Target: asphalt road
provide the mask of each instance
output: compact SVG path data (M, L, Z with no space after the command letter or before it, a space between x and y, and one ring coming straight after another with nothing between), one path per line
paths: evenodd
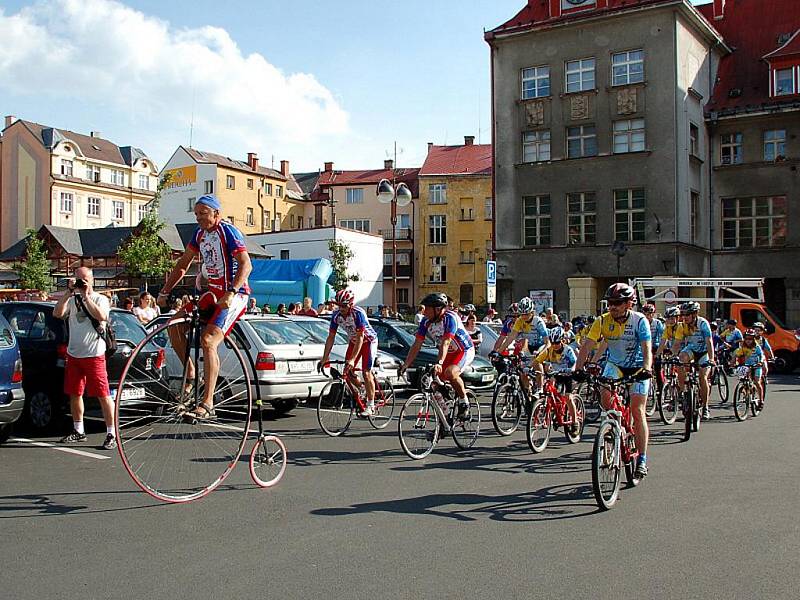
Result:
M592 496L589 456L594 428L574 447L555 431L550 447L540 456L530 454L521 431L509 439L496 436L487 417L476 449L462 453L446 438L426 461L412 462L401 453L394 428L379 433L359 421L345 438L328 438L319 431L313 410L301 409L268 425L283 434L292 459L283 482L273 491L255 489L243 462L221 488L199 502L180 506L156 504L132 485L115 452L106 460L13 441L0 448L0 597L11 599L138 598L461 598L797 598L800 581L800 529L797 518L800 464L796 425L800 420L800 378L774 380L768 406L761 416L738 424L729 406L712 410L713 417L689 443L681 443L681 422L670 428L652 422L651 475L636 489L624 490L614 510L600 513ZM104 434L97 432L89 440L99 445Z

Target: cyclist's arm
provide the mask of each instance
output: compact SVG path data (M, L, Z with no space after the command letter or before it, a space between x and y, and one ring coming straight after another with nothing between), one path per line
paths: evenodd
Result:
M576 369L582 369L586 362L588 357L591 352L595 347L597 342L587 336L582 342L576 364Z
M510 334L504 337L502 342L497 350L501 354L505 349L509 347L514 340L518 337L519 333L520 332L512 330ZM500 342L500 339L497 340Z
M175 266L168 276L166 281L158 297L164 298L168 297L172 290L185 275L189 267L197 254L191 247L187 247L183 255L180 257Z
M493 348L493 351L498 353L502 352L501 347L508 336L504 335L500 335L496 341Z
M336 333L336 329L330 329L326 341L322 358L321 362L324 364L328 362L331 351L335 341Z
M447 354L450 344L454 338L443 338L439 350L439 355L437 361L438 365L442 365Z
M247 283L249 275L252 271L252 265L249 254L246 250L244 250L237 253L234 257L238 264L238 268L231 287L238 291Z
M652 368L652 352L651 347L650 340L644 339L640 343L643 355L643 369L649 372Z
M708 357L710 362L715 362L715 349L713 341L713 338L709 337L706 340L706 346Z
M409 351L403 366L403 369L406 370L412 365L419 351L423 344L424 338L417 337L415 341L409 350Z

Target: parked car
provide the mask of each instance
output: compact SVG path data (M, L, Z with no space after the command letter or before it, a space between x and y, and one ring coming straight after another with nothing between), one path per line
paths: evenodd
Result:
M0 316L0 444L4 443L10 436L15 422L19 419L23 411L25 397L22 387L22 362L17 340L9 324L4 317Z
M477 322L477 324L482 334L482 340L480 345L476 350L479 355L487 358L493 349L496 342L499 337L499 330L494 327L490 324Z
M294 409L298 402L318 397L328 378L315 372L317 363L323 356L324 342L292 320L275 315L244 315L233 327L239 336L235 338L241 350L249 355L250 368L254 368L262 401L271 404L277 412L285 413ZM159 336L153 341L167 351L166 362L168 374L173 386L179 385L182 377L182 363L165 337ZM221 368L220 377L225 378L227 369L233 369L235 364L231 359L230 352L223 343L219 348ZM147 328L151 331L165 324L171 316L163 315L148 323ZM227 372L234 377L240 374Z
M396 389L405 387L409 384L406 379L398 375L401 361L390 354L384 352L379 349L375 361L375 371L379 380L384 381L388 380ZM313 334L324 343L327 338L330 327L330 321L321 318L302 316L293 316L289 318ZM330 358L336 361L345 361L348 344L348 338L340 329L336 335Z
M51 430L69 410L69 398L63 393L65 360L67 355L68 331L67 321L53 317L55 304L51 302L20 301L0 304L0 313L8 322L19 343L23 372L22 385L25 396L23 422L36 432ZM114 395L123 369L133 350L145 337L145 331L132 313L119 309L111 309L110 318L117 337L118 350L107 362L107 373L112 395ZM141 364L133 370L129 380L133 384L125 400L132 400L146 396L146 388L156 390L162 387L165 354L158 347L150 346L140 357ZM99 404L96 399L86 397L86 413L93 415L99 413Z
M395 356L400 360L404 361L412 344L414 343L417 326L412 323L393 319L373 318L369 321L377 333L379 341L379 349ZM497 372L490 362L477 354L472 364L463 371L462 377L467 387L474 390L493 388L497 376ZM438 358L438 349L432 340L426 339L415 360L406 376L411 386L415 388L419 388L420 368L436 362Z

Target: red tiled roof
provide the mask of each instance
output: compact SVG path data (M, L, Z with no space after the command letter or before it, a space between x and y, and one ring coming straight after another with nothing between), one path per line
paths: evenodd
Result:
M800 27L800 13L797 0L727 0L724 18L717 20L713 19L713 9L711 4L699 6L699 10L721 34L733 52L723 58L719 66L717 82L710 100L706 106L707 111L732 111L745 109L754 110L766 104L775 105L798 100L794 97L787 99L769 98L769 63L762 58L779 48L778 39L782 34L794 34ZM795 49L799 35L792 41L789 49Z
M345 171L339 170L321 172L312 199L320 199L318 191L321 186L352 186L377 185L383 178L391 180L393 176L397 182L404 182L410 189L414 198L418 198L418 177L420 169L416 168L400 168L396 169L362 170Z
M492 146L488 144L476 145L445 146L432 146L429 151L425 162L420 171L420 176L445 175L491 175L492 169Z

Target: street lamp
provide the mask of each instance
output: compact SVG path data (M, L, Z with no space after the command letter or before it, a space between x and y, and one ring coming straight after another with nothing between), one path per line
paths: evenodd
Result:
M397 277L396 268L396 261L397 247L396 238L397 206L404 207L411 203L412 199L412 193L406 184L402 182L396 185L388 180L384 178L379 183L377 187L377 197L379 202L383 204L391 204L392 246L392 302L393 312L397 313L396 282Z

